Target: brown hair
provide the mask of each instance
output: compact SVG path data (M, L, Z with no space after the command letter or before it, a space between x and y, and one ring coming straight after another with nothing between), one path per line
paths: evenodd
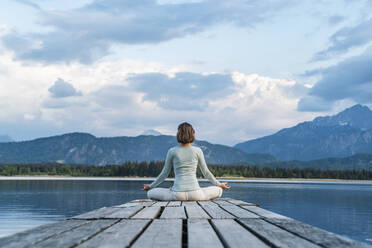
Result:
M183 122L178 126L177 139L178 142L183 144L192 143L195 139L195 132L191 124L187 123L188 122Z

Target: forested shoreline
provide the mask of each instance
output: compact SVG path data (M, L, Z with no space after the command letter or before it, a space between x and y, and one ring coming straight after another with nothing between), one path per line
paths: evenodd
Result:
M161 171L165 161L152 161L150 162L126 162L120 165L93 166L91 165L71 165L54 163L32 164L0 164L0 176L36 176L40 175L57 176L61 176L108 177L156 177ZM245 177L268 178L283 178L334 179L370 180L372 180L372 171L368 170L323 170L311 168L297 169L299 168L262 168L258 166L249 166L237 165L233 166L219 165L208 165L210 171L217 177ZM198 177L202 177L201 173L198 169L197 173ZM173 172L171 172L170 177L173 177Z

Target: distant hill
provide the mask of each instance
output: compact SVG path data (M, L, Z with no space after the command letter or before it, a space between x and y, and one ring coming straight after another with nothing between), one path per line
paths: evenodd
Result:
M153 129L148 129L150 130L147 130L140 135L151 135L155 136L164 135L158 131Z
M95 165L120 164L126 161L141 161L164 160L167 152L170 147L178 145L177 141L175 136L159 135L160 136L146 135L142 135L135 137L103 137L99 138L87 133L70 133L61 135L20 142L0 143L0 163L36 163L53 162L77 164L91 164ZM204 152L207 163L212 164L253 164L274 161L274 157L270 155L260 154L248 154L238 149L227 146L214 144L204 141L197 141L193 144L200 147Z
M10 136L6 135L0 135L0 142L12 142L13 140Z
M301 169L310 168L325 170L367 170L372 171L372 154L358 154L343 158L327 158L315 160L307 161L278 161L270 163L262 164L261 163L260 167L281 168L297 168Z
M253 153L257 152L270 154L274 156L279 160L303 160L305 161L330 157L342 157L351 156L358 153L372 153L372 112L368 107L358 104L333 116L318 117L311 121L303 122L293 127L283 129L272 135L267 136L237 144L233 147L238 148L247 153Z

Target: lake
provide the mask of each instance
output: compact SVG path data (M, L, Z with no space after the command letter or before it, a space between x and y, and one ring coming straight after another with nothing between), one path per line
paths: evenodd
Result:
M258 204L264 208L332 232L372 244L368 239L372 239L372 183L345 183L339 182L331 183L317 182L295 183L267 182L230 182L231 189L224 192L223 197L229 197ZM146 198L146 193L141 190L143 184L150 181L129 180L131 181L115 180L0 180L0 237L5 236L43 224L61 220L82 213L105 206L118 205L134 199ZM165 182L160 186L165 187L171 186L172 182ZM199 183L203 186L211 185L206 183Z

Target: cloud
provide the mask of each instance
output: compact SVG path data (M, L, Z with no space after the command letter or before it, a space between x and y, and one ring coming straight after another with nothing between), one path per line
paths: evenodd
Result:
M55 82L48 90L54 98L60 98L74 96L81 96L82 94L81 92L76 90L73 85L67 82L60 78L58 78Z
M333 15L329 17L328 20L329 24L334 25L335 25L339 24L345 20L345 17L340 15Z
M332 109L333 103L326 100L317 96L315 96L310 95L308 96L302 97L298 103L298 105L297 109L300 111L309 112L322 112L329 111Z
M54 30L49 32L21 34L13 30L2 37L3 45L15 53L15 59L22 60L40 61L45 63L56 62L68 62L76 61L87 64L94 62L110 53L110 47L114 44L153 44L187 36L201 32L214 25L221 24L227 24L245 28L252 28L258 23L272 18L282 9L294 1L288 0L275 1L271 0L267 1L253 0L249 1L235 0L231 1L217 0L211 0L196 2L186 2L178 4L165 3L161 4L154 0L133 1L129 0L122 1L112 0L96 0L78 9L62 11L53 10L47 11L43 10L39 12L40 18L39 24ZM29 4L31 2L22 0L21 2Z
M372 104L372 72L371 68L372 60L372 45L362 55L349 58L333 66L322 69L318 69L312 72L308 72L309 75L317 74L322 78L309 90L309 95L301 99L298 109L302 111L312 111L317 108L328 110L327 106L331 106L334 103L341 100L351 100L351 101L363 104ZM310 106L314 103L313 107Z
M160 106L167 109L180 110L191 110L204 111L208 106L208 101L224 97L232 93L234 84L230 75L226 74L214 74L204 75L196 73L186 72L180 72L171 77L165 74L159 73L136 74L129 77L128 80L132 88L137 91L145 93L144 98L145 100L154 101Z
M372 18L362 22L357 25L350 27L344 27L340 29L336 32L329 38L330 46L326 49L315 54L312 60L315 61L325 60L333 57L332 56L341 54L347 52L352 48L359 47L364 45L368 45L372 40Z
M217 143L232 145L241 141L266 135L278 130L315 117L314 113L297 111L297 103L307 92L304 87L292 80L265 77L255 74L248 74L237 72L223 74L219 73L197 73L174 67L169 67L156 63L147 63L139 61L112 61L98 62L91 65L78 64L64 65L32 63L25 65L20 61L12 60L11 54L6 53L0 59L0 65L7 70L7 74L0 74L0 130L17 140L21 140L76 131L89 132L97 136L133 136L138 135L149 129L156 129L162 133L174 135L178 124L186 120L193 124L197 132L197 138ZM75 91L82 92L81 96L55 97L48 90L59 76L64 82L73 83ZM179 97L186 103L182 106L173 102L166 104L161 100L165 98L172 99Z

